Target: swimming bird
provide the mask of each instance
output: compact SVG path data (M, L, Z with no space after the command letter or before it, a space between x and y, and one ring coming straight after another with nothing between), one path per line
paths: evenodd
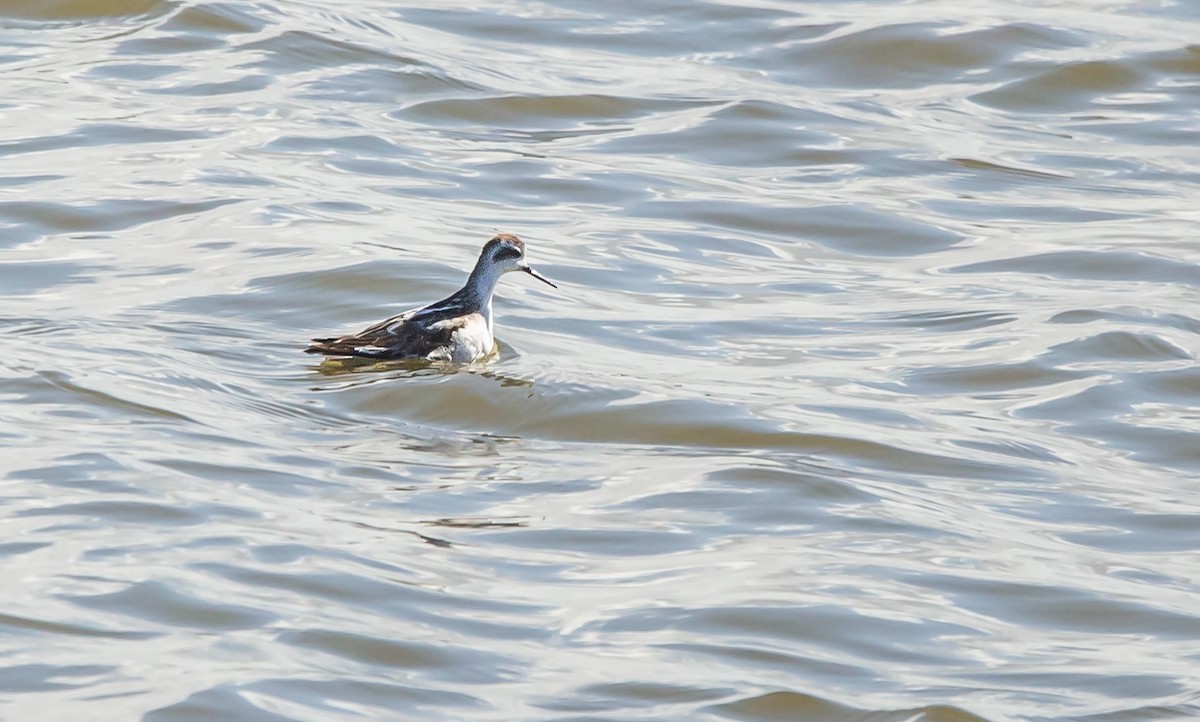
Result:
M557 289L555 284L530 267L525 259L525 243L514 235L501 232L483 246L475 266L462 288L441 301L391 317L352 335L314 339L305 352L330 356L349 356L379 359L421 359L459 363L470 363L488 356L494 349L492 300L496 284L503 274L513 271L523 271Z

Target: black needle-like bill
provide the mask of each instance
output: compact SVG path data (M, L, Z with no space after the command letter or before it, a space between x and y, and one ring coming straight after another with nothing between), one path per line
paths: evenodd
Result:
M557 289L557 285L552 282L548 279L527 265L522 267L522 271L523 270L531 275L536 278Z

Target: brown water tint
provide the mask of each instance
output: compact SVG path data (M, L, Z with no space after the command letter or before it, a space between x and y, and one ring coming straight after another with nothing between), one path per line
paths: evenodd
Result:
M1200 717L1200 245L1200 49L1200 15L1193 3L1064 2L490 2L476 3L25 0L0 4L0 334L0 468L3 472L0 718L15 720L633 720L950 722L1191 720ZM454 290L494 229L518 233L558 290L509 276L496 303L500 359L456 374L392 366L324 374L301 349L309 336L350 330Z

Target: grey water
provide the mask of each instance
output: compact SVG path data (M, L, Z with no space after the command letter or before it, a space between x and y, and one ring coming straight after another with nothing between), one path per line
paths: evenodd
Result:
M1192 720L1200 716L1200 248L1199 244L1200 16L1191 3L1064 0L781 2L769 0L425 3L401 1L11 0L0 4L0 603L0 719L49 721L632 720L952 722ZM499 229L525 238L532 263L560 287L508 275L495 301L499 359L456 371L388 367L333 371L302 352L308 337L350 331L456 290L483 243Z

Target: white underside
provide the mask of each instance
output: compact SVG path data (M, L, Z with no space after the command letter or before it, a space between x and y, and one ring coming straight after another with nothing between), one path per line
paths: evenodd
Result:
M442 361L448 361L456 363L470 363L481 359L493 352L495 346L494 339L486 319L480 315L476 315L453 334L449 345L440 348L428 356L429 360Z

